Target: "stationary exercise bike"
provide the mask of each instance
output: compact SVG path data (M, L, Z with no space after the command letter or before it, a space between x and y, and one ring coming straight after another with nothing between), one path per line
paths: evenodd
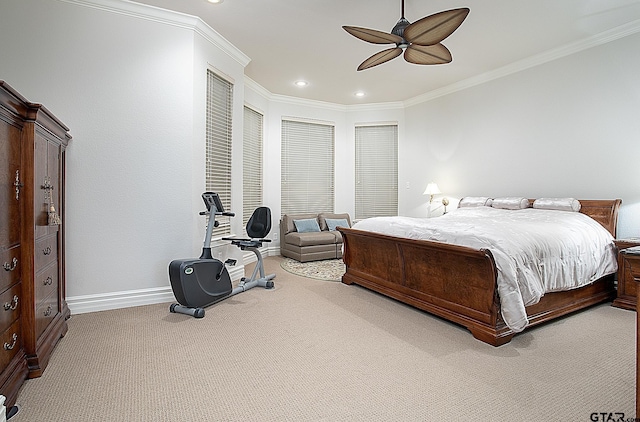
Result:
M270 289L274 287L273 279L275 274L265 276L262 255L258 249L263 243L272 241L265 238L271 230L271 213L269 207L259 207L253 213L246 226L247 234L251 239L223 238L243 250L253 251L257 257L257 262L250 280L243 277L237 287L233 288L226 265L234 266L237 260L229 259L223 262L211 256L211 240L213 228L220 226L215 216L236 216L231 212L225 212L218 194L213 192L206 192L201 195L207 209L199 214L209 216L205 238L201 255L198 259L183 259L173 260L169 265L169 276L173 292L178 302L170 305L169 312L186 314L198 318L203 318L205 314L204 308L242 292L258 286Z

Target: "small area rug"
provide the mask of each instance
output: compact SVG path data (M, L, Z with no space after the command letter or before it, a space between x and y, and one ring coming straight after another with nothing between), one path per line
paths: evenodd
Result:
M342 276L346 271L345 263L340 259L333 259L308 262L303 263L289 258L284 258L280 265L283 269L293 274L305 277L327 281L341 281Z

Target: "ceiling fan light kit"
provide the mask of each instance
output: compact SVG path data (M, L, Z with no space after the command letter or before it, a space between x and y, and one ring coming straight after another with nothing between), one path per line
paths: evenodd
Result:
M411 63L423 65L445 64L452 61L451 53L441 42L449 36L463 23L470 11L470 8L461 8L444 11L423 18L413 23L404 18L404 0L402 0L402 15L390 33L366 28L350 26L343 26L343 29L355 37L367 42L375 44L388 44L395 43L396 47L383 50L373 55L360 64L358 71L370 68L394 59L404 52L404 59Z

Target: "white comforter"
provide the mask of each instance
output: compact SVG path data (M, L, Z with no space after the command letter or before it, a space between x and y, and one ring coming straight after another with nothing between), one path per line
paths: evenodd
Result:
M605 275L613 273L617 270L615 247L612 235L597 222L586 215L577 212L531 209L505 210L486 207L461 208L437 218L379 217L363 220L355 224L353 228L405 238L431 240L472 247L489 249L493 254L497 269L497 281L502 313L505 323L515 332L522 331L528 323L525 307L537 303L546 292L574 289L591 283Z

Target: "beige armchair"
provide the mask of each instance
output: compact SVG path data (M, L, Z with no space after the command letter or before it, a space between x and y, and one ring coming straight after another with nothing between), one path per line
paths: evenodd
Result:
M335 214L331 213L322 213L318 214L306 214L284 215L280 222L280 247L281 255L301 262L305 262L328 259L342 258L342 235L335 228L339 226L346 226L351 227L351 221L348 213Z

